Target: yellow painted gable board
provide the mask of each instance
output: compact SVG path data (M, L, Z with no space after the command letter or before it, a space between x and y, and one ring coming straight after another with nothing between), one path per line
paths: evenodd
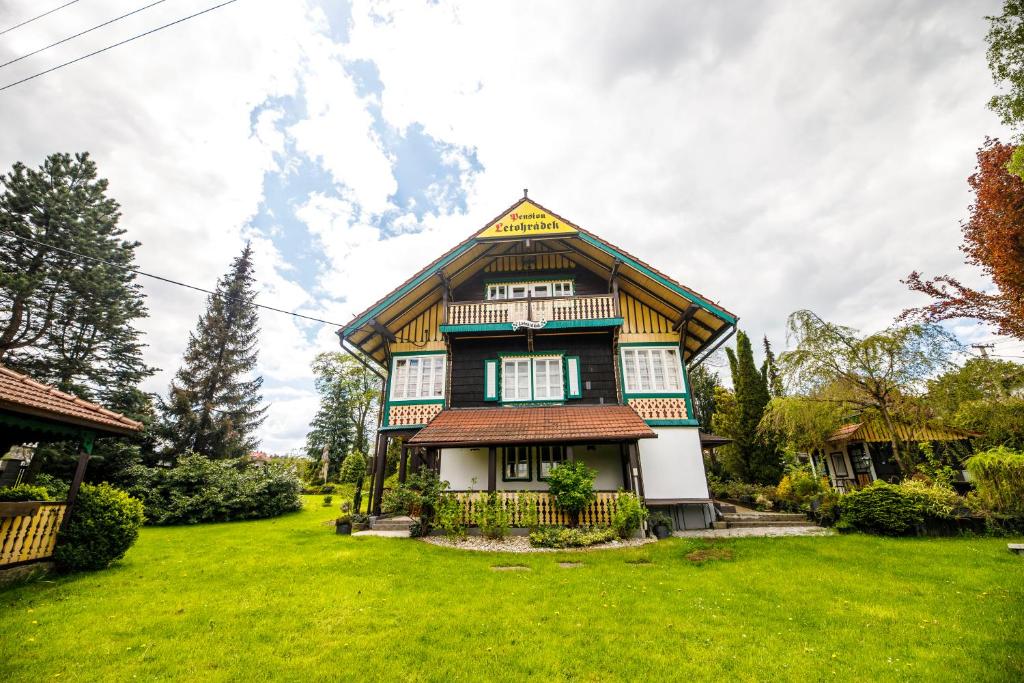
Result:
M578 230L564 221L529 201L525 200L497 219L478 234L477 239L494 239L527 238L542 236L576 234Z

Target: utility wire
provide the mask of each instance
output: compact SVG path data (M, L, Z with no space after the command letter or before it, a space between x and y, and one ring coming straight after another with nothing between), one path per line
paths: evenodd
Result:
M238 0L226 0L226 1L160 26L142 33L71 60L19 80L0 87L0 92L20 84L47 74L125 44L159 31L197 17L233 3Z
M0 69L4 67L69 41L103 27L116 22L152 7L167 1L165 0L157 0L157 1L97 25L51 44L20 56L0 65Z
M74 4L80 0L71 0L71 1L59 6L55 8L10 27L1 31L0 30L0 35L3 35L20 27L35 21L46 16L66 7Z
M108 266L167 283L212 295L217 295L214 291L154 274L148 273L126 266L83 254L59 247L11 232L0 230L0 233L56 251L96 262ZM343 327L342 324L286 310L253 302L253 305L259 308L337 327Z

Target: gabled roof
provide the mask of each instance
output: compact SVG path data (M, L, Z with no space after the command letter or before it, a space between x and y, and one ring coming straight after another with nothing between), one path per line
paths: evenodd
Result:
M909 442L914 441L952 441L968 439L979 435L975 433L946 426L912 426L897 424L895 428L897 438L901 441ZM833 442L843 441L866 442L889 442L891 438L888 429L883 425L874 421L863 423L857 423L844 425L838 429L829 437L828 441Z
M584 268L608 277L615 268L620 278L620 289L630 295L643 297L658 311L670 318L679 319L692 306L696 307L687 325L688 337L692 343L685 352L689 360L710 346L737 323L737 317L716 303L673 279L642 260L558 215L524 196L472 235L430 263L387 295L373 304L338 331L340 337L354 345L376 361L384 365L386 344L381 333L383 327L392 333L441 300L442 277L455 287L486 266L486 258L509 253L521 237L503 237L494 228L516 211L543 212L553 219L558 228L530 237L535 244L551 245L551 249L570 253L568 259Z
M70 394L64 393L53 387L39 382L0 365L0 411L33 417L67 425L72 425L104 433L126 435L142 431L143 425L122 415Z
M601 441L629 441L645 438L656 438L657 435L631 407L620 405L586 405L578 406L459 408L443 410L407 442L411 445L428 446L458 446L539 443L573 443Z

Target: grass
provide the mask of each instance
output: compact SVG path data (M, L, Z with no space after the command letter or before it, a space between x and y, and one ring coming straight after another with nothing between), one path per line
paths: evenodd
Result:
M1024 558L1007 553L1005 539L885 539L863 536L812 538L741 539L715 543L675 539L629 550L521 555L469 553L406 540L337 536L322 523L338 513L313 497L302 512L272 520L186 527L147 528L125 559L110 569L0 589L0 681L170 679L235 680L515 680L527 677L582 680L658 679L1007 681L1024 679ZM493 565L525 565L530 571L493 571Z

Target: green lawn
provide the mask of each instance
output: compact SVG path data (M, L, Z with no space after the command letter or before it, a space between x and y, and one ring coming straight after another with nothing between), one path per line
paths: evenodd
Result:
M674 540L631 550L527 555L477 554L431 546L411 540L339 537L321 523L337 513L313 500L302 513L268 521L171 528L147 528L126 558L110 570L0 589L0 681L171 679L222 680L512 680L530 676L548 679L617 680L646 678L666 680L948 680L1003 681L1024 679L1024 558L1008 553L1004 539L891 540L860 536L736 540L714 544L731 552L733 558L694 563L686 555L708 543ZM532 571L497 572L494 564L524 564ZM557 566L565 558L586 563L577 569Z

